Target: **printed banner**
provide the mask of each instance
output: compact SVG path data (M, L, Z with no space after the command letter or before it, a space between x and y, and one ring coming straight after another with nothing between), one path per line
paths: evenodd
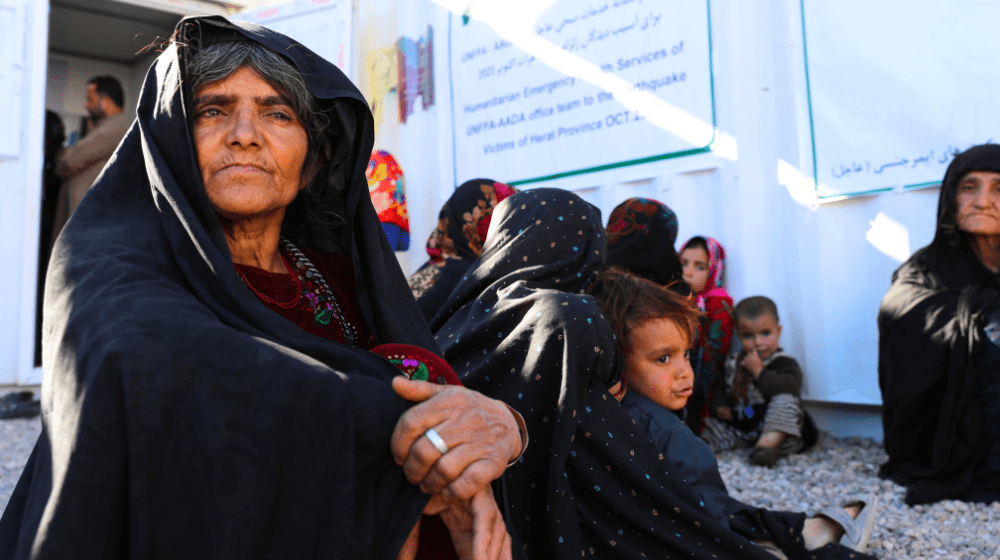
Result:
M996 23L1000 20L1000 2L965 0L839 0L835 2L802 2L806 71L818 196L825 198L874 193L900 188L917 188L938 185L955 153L976 144L1000 140L1000 114L996 110L996 94L1000 89L1000 45L994 39Z
M688 0L620 0L582 3L577 0L556 0L533 22L524 22L525 33L509 34L510 24L478 20L474 5L466 17L452 16L450 23L450 67L454 122L455 184L474 177L489 177L515 184L525 184L708 151L714 137L714 111L708 3Z

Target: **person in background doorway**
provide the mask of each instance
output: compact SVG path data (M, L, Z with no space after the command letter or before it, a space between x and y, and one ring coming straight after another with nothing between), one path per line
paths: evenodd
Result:
M58 197L62 181L54 170L66 137L63 121L55 111L46 110L45 118L44 145L43 178L40 215L38 275L36 287L35 365L41 365L41 328L44 282L51 253L54 232L53 227L57 209Z
M43 175L42 209L40 220L40 248L42 260L46 262L51 244L58 197L62 181L56 172L57 163L66 138L64 124L58 114L50 110L46 110L45 122Z
M744 348L726 361L724 383L717 387L710 404L713 417L706 419L702 436L717 452L750 444L755 446L749 457L750 463L765 466L773 466L779 457L798 452L815 442L815 430L803 409L800 396L803 380L803 374L796 360L780 348L781 327L775 302L765 296L754 296L740 301L734 309L737 335Z
M709 416L708 400L711 396L713 388L723 376L725 360L729 352L733 330L732 298L722 286L724 269L725 251L719 242L710 237L695 236L683 245L680 255L684 281L688 283L697 298L697 306L706 314L697 334L697 347L693 350L692 363L695 377L694 390L687 409L689 417L693 420L690 425L699 435L704 427L703 419Z
M60 192L52 230L52 240L56 237L100 173L127 131L130 121L123 113L124 101L124 92L119 80L109 76L97 76L87 83L87 101L85 108L89 116L91 126L87 135L75 144L63 150L57 161L55 171L57 175L65 181Z

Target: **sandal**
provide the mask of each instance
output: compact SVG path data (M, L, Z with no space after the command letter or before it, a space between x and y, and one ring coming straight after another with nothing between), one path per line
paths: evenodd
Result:
M878 498L876 494L872 494L867 501L856 500L846 504L841 508L835 507L825 508L812 517L822 516L826 517L838 524L844 529L844 534L839 543L858 552L865 552L875 524L875 514L878 508ZM845 508L856 506L862 507L856 518L852 518Z

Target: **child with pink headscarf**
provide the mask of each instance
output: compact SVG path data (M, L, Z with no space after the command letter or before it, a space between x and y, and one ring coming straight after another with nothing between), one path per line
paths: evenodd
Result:
M695 380L694 392L688 406L689 425L699 434L705 425L703 419L709 416L708 403L713 385L723 375L725 360L729 350L733 331L733 299L722 286L724 268L725 252L720 243L711 237L697 236L687 241L681 248L680 257L684 281L688 283L697 299L698 307L705 312L706 319L699 329L698 342L692 357Z

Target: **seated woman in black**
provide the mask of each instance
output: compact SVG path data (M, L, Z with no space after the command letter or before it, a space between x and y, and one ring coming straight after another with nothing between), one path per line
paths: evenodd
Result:
M412 534L422 513L441 513L461 557L510 557L510 544L489 485L521 451L520 429L506 406L472 391L404 380L390 359L414 371L446 373L370 203L364 172L372 146L372 117L362 96L337 68L287 37L252 24L233 24L218 17L186 19L146 77L135 124L56 242L48 277L44 316L43 431L0 523L0 558L396 558ZM426 402L413 406L395 392Z
M465 385L507 403L524 415L532 441L522 459L505 473L514 536L531 558L647 558L748 559L773 560L773 556L733 531L692 486L674 474L674 467L608 391L621 377L621 356L612 331L594 298L581 293L604 266L606 239L599 211L572 193L557 189L540 188L518 193L497 205L484 249L431 325L443 351ZM791 534L796 520L780 527Z
M457 187L440 211L437 226L428 239L425 247L430 259L407 279L420 308L428 322L432 320L472 263L480 255L492 217L493 210L497 204L517 191L508 185L488 179L472 179Z
M894 273L892 285L883 299L879 315L879 383L882 395L885 447L890 459L880 469L880 475L907 486L906 503L928 503L948 498L988 502L1000 500L1000 304L1000 144L978 145L956 156L948 168L941 186L935 236L930 245L918 251Z

